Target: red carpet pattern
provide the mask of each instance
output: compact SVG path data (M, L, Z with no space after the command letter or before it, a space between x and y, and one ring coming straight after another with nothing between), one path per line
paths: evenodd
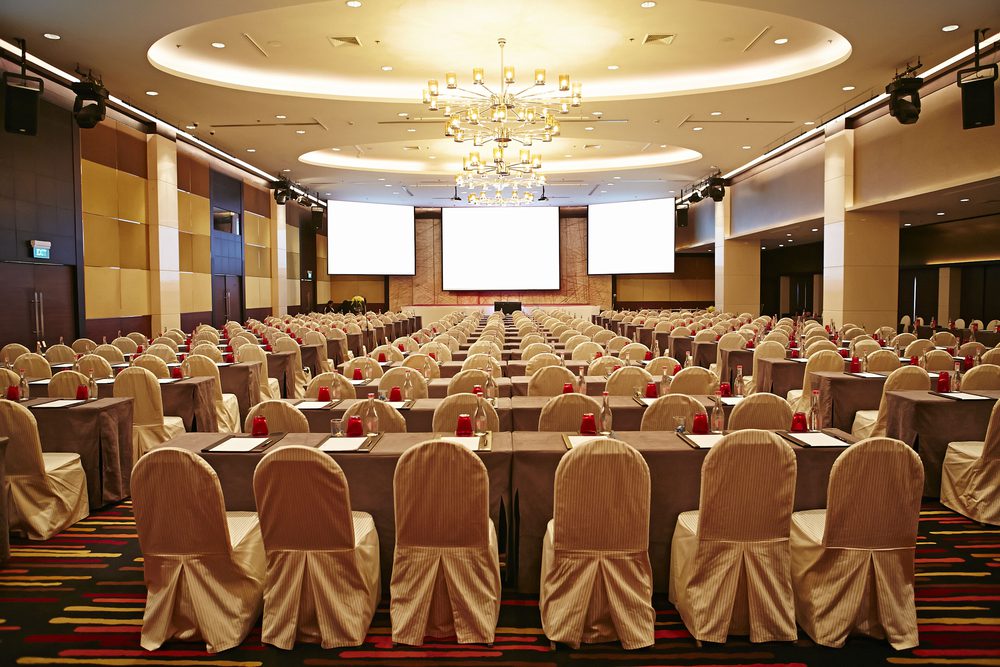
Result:
M1000 527L980 526L930 501L923 506L916 559L917 575L916 599L920 626L920 647L897 653L880 641L854 637L840 651L816 646L802 632L796 644L751 644L742 638L722 645L697 646L666 599L655 599L657 611L656 645L648 649L627 653L614 644L589 646L576 651L561 647L553 652L540 627L536 598L505 592L496 641L493 647L438 641L419 647L392 647L387 602L383 602L363 646L334 650L299 644L292 653L261 645L258 626L238 649L215 655L205 653L203 644L173 642L157 652L145 652L138 645L145 594L140 554L129 502L96 513L52 540L42 543L13 540L11 560L0 570L0 665L138 665L192 667L254 667L270 665L386 665L416 667L437 664L504 667L522 664L596 666L611 664L654 666L715 665L729 667L767 665L776 667L894 665L1000 665Z

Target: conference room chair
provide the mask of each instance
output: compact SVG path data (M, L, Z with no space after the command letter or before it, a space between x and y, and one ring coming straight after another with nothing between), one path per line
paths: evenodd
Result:
M132 453L135 462L153 447L185 433L185 428L181 417L173 416L164 416L160 386L152 372L140 367L131 367L123 370L115 379L113 387L113 397L118 398L133 398Z
M986 331L995 332L1000 328L1000 319L992 319L986 326L984 330Z
M562 366L564 362L561 356L555 354L550 352L543 352L532 357L527 361L525 372L526 376L532 376L542 369L547 367L556 366Z
M805 367L803 378L803 389L792 389L787 394L786 399L792 408L793 412L808 412L812 397L812 392L814 385L818 388L818 381L813 374L819 372L844 372L844 357L833 350L822 350L808 357Z
M375 399L374 403L379 419L379 430L383 433L407 433L406 421L401 412L387 402ZM366 400L358 400L346 409L342 417L346 428L349 418L355 416L363 417L366 404Z
M546 353L553 353L554 349L552 346L543 342L535 342L526 346L521 350L520 357L521 361L528 361L539 354Z
M778 342L783 348L787 348L789 343L789 337L781 331L777 330L773 330L762 338L762 342ZM821 336L825 335L825 331L821 331L818 335ZM805 338L809 339L809 334L807 334Z
M958 340L955 335L948 331L940 331L933 334L930 338L930 342L935 346L952 347L957 345Z
M985 390L1000 390L1000 366L989 364L983 364L974 367L965 373L962 378L961 385L962 390L966 391Z
M917 339L906 346L903 355L908 358L914 356L920 357L935 348L935 343L927 339Z
M223 363L224 359L223 354L217 346L208 342L203 342L193 345L187 356L202 356L208 358L214 363Z
M47 361L51 364L59 364L68 363L72 364L76 359L76 354L71 347L63 344L56 344L50 346L45 350L44 355ZM3 359L2 355L0 355L0 359Z
M402 351L408 354L414 353L418 351L419 345L415 339L409 336L402 336L392 340L392 346L399 350L401 345L403 346Z
M7 363L12 363L21 355L30 353L32 351L27 347L18 343L9 343L0 348L0 359Z
M427 383L419 370L405 367L394 367L385 372L378 384L379 391L387 395L393 387L398 387L404 392L404 400L428 398L428 392ZM411 385L411 394L406 394L404 390L408 377Z
M287 446L272 449L262 457L254 472L253 486L266 558L263 593L263 612L261 642L291 651L297 641L320 644L324 649L363 644L380 598L379 539L373 519L369 513L352 511L348 483L342 469L331 456L312 447Z
M566 331L570 329L570 327L563 323L558 323L549 328L552 335L558 337L562 335Z
M880 344L871 338L865 338L861 339L856 339L852 343L852 356L865 357L882 349Z
M324 372L312 378L305 392L304 398L308 400L317 400L320 388L326 386L329 390L331 399L352 399L356 398L356 393L354 385L346 378L338 372ZM271 396L272 399L280 399L280 396Z
M44 379L52 377L52 370L50 364L42 355L31 352L19 355L13 363L14 372L23 373L26 378L31 379Z
M977 354L982 355L988 348L983 344L977 341L969 341L960 346L957 351L957 355L962 357L969 356L975 357Z
M92 353L97 346L96 342L88 338L77 338L71 345L71 346L75 353L80 354L87 354Z
M125 358L123 352L116 346L108 344L101 344L96 347L93 353L105 359L112 365L125 363Z
M983 364L1000 365L1000 346L986 351L981 357L981 361Z
M137 356L132 359L132 365L144 368L150 371L159 379L165 379L171 377L170 369L164 361L155 355L144 353Z
M324 334L317 331L310 330L303 335L302 339L304 345L315 346L317 349L317 368L319 373L328 372L333 371L333 365L328 356L327 340ZM402 354L397 348L393 348L401 358Z
M633 396L638 391L643 394L648 383L655 381L653 377L646 369L636 366L625 366L611 373L606 382L606 390L610 395L621 396Z
M586 344L592 344L592 342L588 336L577 333L566 340L564 344L564 349L572 353L581 345Z
M361 368L363 378L377 379L381 378L384 373L382 367L376 360L369 357L356 357L347 361L344 366L344 375L349 379L353 378L355 368Z
M170 328L163 332L164 336L172 338L178 345L184 342L187 338L186 334L178 328Z
M664 375L673 376L674 372L681 366L680 362L673 358L668 356L659 356L651 360L644 368L652 375L657 376Z
M220 338L219 334L216 330L209 328L205 325L202 325L192 336L192 345L196 346L203 343L207 343L213 345L218 345Z
M492 357L498 362L502 360L502 351L501 344L487 340L480 340L469 347L468 354L470 356L477 354L486 354Z
M616 337L615 333L606 329L603 329L592 336L592 341L601 345L607 349L608 343Z
M496 378L502 377L503 373L501 362L488 354L482 353L469 354L469 355L462 364L461 370L476 369L480 369L489 372Z
M452 360L451 350L445 345L433 341L420 345L419 352L424 354L431 355L433 354L438 363L446 363Z
M616 356L622 356L621 351L632 342L630 339L624 336L619 335L613 337L605 343L603 343L608 352Z
M149 346L149 341L148 337L144 334L140 332L129 332L124 336L135 342L137 346L141 344L144 348Z
M930 376L922 367L909 366L902 366L889 374L884 385L878 409L874 410L861 410L856 412L851 431L852 435L858 438L879 437L885 436L888 424L887 393L898 391L929 391L931 386Z
M383 354L385 361L390 362L402 362L406 356L396 347L383 344L372 349L369 353L369 357L377 361L381 359Z
M470 369L461 371L451 378L448 384L447 393L449 396L462 393L473 393L474 387L478 385L480 388L484 388L487 381L488 376L487 372L479 369Z
M206 356L198 354L189 354L181 365L183 374L187 377L208 377L214 380L213 396L219 432L228 433L236 433L240 431L240 413L238 400L235 394L222 392L220 373L215 361Z
M8 511L9 530L33 540L47 540L88 516L89 508L86 476L78 454L67 452L42 452L36 419L29 409L15 401L0 400L0 437L9 438L6 453L6 488L2 492Z
M706 408L701 403L690 396L683 394L667 394L658 398L649 405L643 413L640 426L640 431L674 431L677 425L675 421L679 418L683 420L685 432L690 432L693 426L693 419L695 414L707 414Z
M581 342L572 349L571 354L571 359L575 361L585 361L589 362L596 358L598 354L603 356L604 350L602 346L590 340L586 340Z
M88 385L88 378L81 373L71 370L63 370L54 374L49 382L47 389L48 398L76 399L77 395L77 391L79 387Z
M481 402L487 418L487 429L492 432L498 432L500 428L498 415L493 405L471 393L458 393L447 396L434 410L432 421L432 432L437 433L446 433L455 432L459 414L466 414L473 418L477 409L477 402Z
M905 350L908 345L918 339L915 335L907 332L903 332L889 339L889 343L894 347Z
M347 359L348 347L347 333L342 329L335 327L331 327L328 332L324 332L328 340L334 342L335 348L335 354L334 361L339 363Z
M152 340L151 345L145 348L145 352L149 352L149 350L152 346L159 345L165 346L167 347L176 354L179 348L177 341L173 338L169 336L164 335L156 337Z
M243 345L235 349L234 358L238 363L258 363L258 381L260 394L263 399L281 399L281 385L278 379L268 376L268 370L267 353L255 343Z
M258 416L263 416L267 422L268 432L273 433L310 433L309 423L303 412L287 401L281 400L265 400L252 407L249 411L243 425L243 432L252 433L253 419Z
M778 340L774 339L768 340L765 338L753 351L752 365L750 375L745 372L749 369L744 369L743 381L744 383L744 394L749 395L755 393L757 390L755 378L759 377L759 361L762 359L785 359L786 347ZM731 364L729 368L730 373L735 373L735 366ZM785 336L778 334L783 338Z
M596 420L599 416L601 404L597 399L580 393L559 394L550 398L542 408L539 418L538 431L563 432L575 433L579 431L583 416L586 412L594 414Z
M575 384L576 378L571 371L560 365L547 365L530 375L527 392L527 396L554 396L562 393L566 383Z
M256 512L226 512L221 486L215 471L196 452L164 446L152 451L138 461L132 471L131 488L136 528L143 559L144 580L147 590L140 645L148 651L156 650L169 640L203 641L208 653L216 653L240 645L260 616L265 570L265 554Z
M292 352L292 361L293 383L294 396L289 396L289 398L303 398L305 389L311 378L311 373L303 367L300 346L295 340L288 337L277 339L272 345L272 349L276 352Z
M649 348L641 343L631 342L626 344L618 351L617 356L628 361L639 362L644 360Z
M918 630L914 594L914 562L924 475L920 458L912 448L898 440L880 437L863 440L850 446L834 461L829 478L826 509L816 509L792 513L790 537L791 565L797 622L817 645L840 648L852 633L887 639L893 649L902 650L918 646Z
M983 441L957 441L949 443L943 460L940 500L947 507L977 522L992 525L1000 525L1000 400L994 404Z
M402 367L412 368L418 371L428 379L434 379L442 377L439 364L424 353L411 353L402 361Z
M672 377L669 390L671 394L702 395L713 394L718 384L718 378L705 368L694 366L684 368Z
M901 363L896 351L879 349L868 354L866 358L867 368L869 372L890 372L900 367Z
M727 423L727 429L732 431L750 429L779 430L786 430L791 427L792 417L792 409L786 399L770 393L760 392L746 397L734 406Z
M557 338L559 343L565 345L567 341L576 336L579 335L579 331L576 330L575 326L571 326L559 334Z
M924 366L927 371L953 371L956 363L952 355L947 351L934 349L927 352L924 356Z
M905 315L901 317L899 324L901 324L902 332L909 332L912 321L909 315Z
M963 329L966 328L966 323L964 319L962 318L958 318L954 320L954 324L955 328L959 329Z
M443 333L436 336L433 341L446 346L453 353L457 352L460 348L460 344L458 340L452 336L446 333Z
M559 461L554 480L553 519L548 522L543 543L539 604L542 628L548 638L576 649L583 643L620 641L624 649L629 650L651 646L654 642L655 612L651 604L653 583L648 548L651 486L648 467L640 454L625 442L601 437L573 448Z
M18 374L7 368L0 368L0 390L6 391L9 386L18 386L20 379Z
M838 345L826 338L816 338L808 341L804 349L804 356L809 358L823 351L831 351L836 352L839 350Z
M722 367L722 354L723 350L737 350L745 348L747 339L744 335L739 332L723 333L718 342L715 363L710 364L709 370L718 376ZM749 332L750 338L753 338L753 332Z
M493 644L500 607L500 571L496 530L489 516L489 482L486 467L478 457L462 445L442 440L425 442L407 450L399 458L393 480L396 540L391 581L390 613L393 643L421 646L425 637L456 637L458 643Z
M177 363L177 354L176 350L165 344L161 343L153 343L145 352L146 354L150 354L158 357L166 363Z
M748 635L751 643L797 640L789 547L790 524L796 480L796 458L790 445L774 433L760 430L744 430L727 434L709 450L702 465L699 508L678 515L671 545L669 595L687 629L697 641L725 642L729 635Z
M545 343L545 337L537 333L529 333L527 334L523 334L519 346L519 350L523 351L530 345L537 343Z
M111 344L118 349L124 354L134 354L137 352L139 344L134 340L126 336L119 336L114 339Z

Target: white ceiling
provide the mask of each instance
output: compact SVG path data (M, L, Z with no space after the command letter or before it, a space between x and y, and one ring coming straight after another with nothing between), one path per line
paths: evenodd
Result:
M103 0L99 3L64 0L7 0L0 9L3 38L26 37L32 53L70 72L78 66L101 75L110 92L178 126L197 123L195 135L272 173L282 172L325 197L431 206L447 205L462 147L442 138L442 122L420 122L432 115L419 102L425 81L453 70L466 82L473 66L485 66L488 81L497 79L497 37L507 38L507 60L525 80L536 67L545 68L550 80L564 71L583 83L584 106L562 123L562 136L542 149L552 203L563 205L669 196L716 170L729 171L806 128L804 122L825 120L881 91L896 70L919 57L928 67L969 46L973 28L998 25L1000 4L989 0L904 0L808 2L797 0L731 0L723 4L689 0L658 0L657 7L642 9L638 0L508 0L503 3L446 2L442 0L366 0L355 10L340 0L302 4L288 0L176 0L170 3ZM648 34L676 34L672 44L642 44ZM332 37L357 37L361 46L333 46ZM959 24L957 32L942 32L946 24ZM60 40L44 39L42 33L59 33Z

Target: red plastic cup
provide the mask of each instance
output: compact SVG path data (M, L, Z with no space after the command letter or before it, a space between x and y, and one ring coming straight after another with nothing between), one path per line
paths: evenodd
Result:
M648 382L645 389L645 397L654 399L658 397L658 391L657 386L655 382Z
M950 374L943 371L939 372L937 380L937 386L936 390L940 393L946 393L950 391Z
M755 346L753 339L751 339L746 342L746 349L753 349Z
M612 372L619 370L621 367L621 365L615 365L612 370Z
M477 384L478 385L474 385L472 393L478 396L484 395L483 394L483 390L482 386Z
M790 358L800 358L800 351L797 349L791 349L790 352Z
M461 437L469 437L473 436L473 431L471 418L469 414L462 413L458 417L456 428L456 436Z
M842 357L846 359L849 355L849 351L845 348L842 348L838 350L838 352Z
M647 350L645 353L644 358L645 360L649 361L653 359L653 356L652 351Z
M318 388L317 401L331 401L331 396L330 387L325 385Z
M378 355L378 362L380 363L384 363L387 361L385 352L380 352Z
M693 415L692 432L694 434L709 434L708 417L707 413L696 413Z
M603 354L601 351L597 351L594 356L595 359L600 358L604 355Z
M142 344L138 344L137 347L136 353L137 355L142 353L144 349L144 347Z
M732 394L730 382L721 382L719 386L720 397L731 397Z
M965 355L963 362L963 371L967 371L974 367L974 360L972 355Z
M567 394L572 393L574 391L572 383L564 383L563 388L563 394Z
M672 375L675 375L681 371L683 367L679 364L675 364Z
M789 342L789 348L794 349L798 347L798 343L793 339L792 338Z
M362 380L363 378L362 372L361 368L356 367L353 371L353 379L356 380Z
M721 335L717 335L716 337L716 341L719 341L721 339Z
M234 363L235 361L234 354L230 353L228 353L223 356L226 363Z
M428 355L430 358L436 361L437 360L436 353L432 352L429 352Z
M795 412L793 415L791 427L791 432L800 433L807 432L808 429L806 416L804 412Z
M176 366L171 368L171 377L179 379L183 378L182 370L180 366Z
M390 389L389 400L393 402L398 402L402 401L401 389L397 386L394 386Z
M359 437L363 435L362 421L360 416L356 415L349 417L346 432L347 437Z
M909 358L911 359L910 360L909 365L913 366L917 366L919 365L919 361L918 356L914 355Z
M582 435L596 435L597 433L595 415L592 413L584 413L581 420L580 433Z
M850 373L856 373L860 372L861 368L861 364L859 358L856 356L852 356L850 363Z
M6 394L6 399L14 401L20 401L20 396L19 387L15 385L11 385L7 387Z
M269 433L266 417L262 415L255 415L252 421L252 435L258 437L263 436L267 436Z
M76 400L85 400L89 399L89 390L86 385L80 384L82 385L78 385L76 393Z
M405 346L404 344L400 344L399 343L398 348L400 352L405 352Z
M955 354L955 348L953 347L948 347L946 349L949 355L954 356Z

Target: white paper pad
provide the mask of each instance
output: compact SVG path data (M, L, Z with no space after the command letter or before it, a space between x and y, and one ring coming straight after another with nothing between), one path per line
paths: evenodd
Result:
M322 442L319 447L319 451L330 452L335 452L358 451L362 445L366 442L367 437L363 436L357 437L335 437L331 436Z
M95 383L99 385L103 385L114 384L114 379L112 378L101 378L103 379L99 379L95 380Z
M294 406L301 410L312 410L325 409L330 405L331 401L303 401Z
M938 372L928 372L930 379L935 380L938 378L939 374Z
M218 366L216 367L221 367L233 365L233 363L229 362L220 362L216 364Z
M995 400L989 397L977 395L961 392L947 392L947 397L958 400Z
M173 383L178 381L178 379L176 378L157 378L157 382L160 384L168 384Z
M357 386L363 385L369 382L368 380L356 380L352 379L348 381L350 381L352 385Z
M386 404L398 410L403 408L408 405L408 401L387 401Z
M864 378L882 378L887 377L878 373L868 372L860 372L856 373L853 373L854 376Z
M723 438L723 434L717 433L711 433L709 434L685 434L686 438L695 444L699 448L705 449L710 448L719 442Z
M657 399L652 398L640 397L638 399L641 403L647 407L651 406L653 402L657 400Z
M744 397L722 397L720 400L723 405L730 406L734 406L741 402Z
M37 405L31 406L37 408L57 408L70 407L87 402L83 400L65 399L61 399Z
M570 446L574 448L582 445L588 442L601 439L604 436L578 435L567 435L566 437L570 444Z
M460 437L455 436L442 438L441 440L458 444L465 447L471 451L478 451L481 441L481 437L477 436L469 437Z
M212 447L207 451L216 452L249 452L262 444L269 439L266 435L265 437L242 437L232 438Z
M29 381L29 385L48 385L52 379L48 378L44 379L34 380L30 382Z
M56 369L70 369L74 366L73 365L72 363L60 363L58 364L53 364L52 363L51 368Z
M790 435L801 442L813 447L848 447L849 443L822 432L814 432L810 433L790 433Z
M808 359L806 358L798 357L800 358L789 358L788 360L793 362L800 363L807 363Z

